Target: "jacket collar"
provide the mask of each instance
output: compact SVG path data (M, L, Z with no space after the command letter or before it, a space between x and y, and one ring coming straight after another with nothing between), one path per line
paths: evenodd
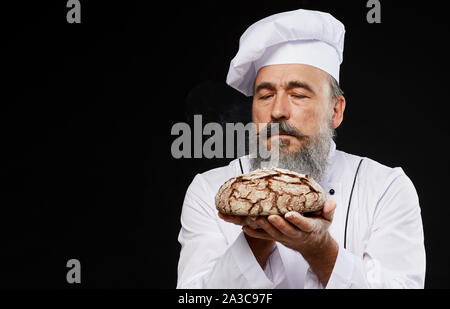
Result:
M336 145L334 141L334 140L331 139L330 142L330 148L328 156L328 165L325 172L323 177L320 183L327 183L330 181L331 171L334 164L333 165L334 162L336 150Z

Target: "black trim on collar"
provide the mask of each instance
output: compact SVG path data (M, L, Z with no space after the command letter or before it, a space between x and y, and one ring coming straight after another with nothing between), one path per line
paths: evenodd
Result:
M242 175L243 174L244 174L241 160L239 157L239 162Z
M355 184L358 173L363 159L361 159L358 166L355 174L353 183L350 195L347 211L345 224L344 243L344 249L346 249L347 228L348 223L349 213L352 197Z

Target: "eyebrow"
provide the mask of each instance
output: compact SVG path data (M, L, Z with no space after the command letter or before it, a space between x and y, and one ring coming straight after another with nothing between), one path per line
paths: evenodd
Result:
M277 90L276 89L275 85L269 82L264 82L260 83L257 87L256 86L255 93L258 93L260 90L265 89L273 91Z
M296 80L292 81L290 81L285 87L286 90L289 90L295 88L302 88L310 92L314 95L315 95L315 93L312 88L308 83Z
M315 95L315 93L312 88L308 83L301 81L297 80L293 80L286 83L284 87L287 91L288 90L296 88L302 88L310 92L314 95ZM276 87L273 83L267 82L262 82L257 86L255 90L255 94L259 92L260 90L265 89L272 91L276 91Z

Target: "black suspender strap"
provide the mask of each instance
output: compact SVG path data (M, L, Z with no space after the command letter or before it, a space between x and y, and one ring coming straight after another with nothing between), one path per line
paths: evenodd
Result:
M242 165L241 160L239 157L239 162L242 175L243 174L244 174Z
M358 166L355 174L353 183L350 195L349 200L346 217L345 225L344 244L344 249L346 249L346 248L347 228L349 215L353 192L355 185L357 176L363 159L361 159Z

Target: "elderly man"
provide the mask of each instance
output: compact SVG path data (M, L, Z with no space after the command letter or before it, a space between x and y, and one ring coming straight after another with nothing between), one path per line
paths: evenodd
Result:
M253 95L252 117L254 123L279 123L279 134L267 139L279 141L280 148L279 167L310 175L320 183L327 193L328 200L323 209L312 216L304 216L292 211L283 216L273 215L266 217L241 217L218 214L213 198L221 185L230 178L259 168L264 159L245 156L233 161L227 166L211 170L196 176L187 190L181 216L182 227L178 239L182 246L178 269L178 288L423 288L425 273L425 254L419 201L414 186L401 168L390 168L374 161L337 150L333 141L334 131L342 122L346 103L338 83L345 29L339 21L327 13L304 10L298 10L270 16L250 26L242 36L238 53L231 63L227 83L248 96Z

